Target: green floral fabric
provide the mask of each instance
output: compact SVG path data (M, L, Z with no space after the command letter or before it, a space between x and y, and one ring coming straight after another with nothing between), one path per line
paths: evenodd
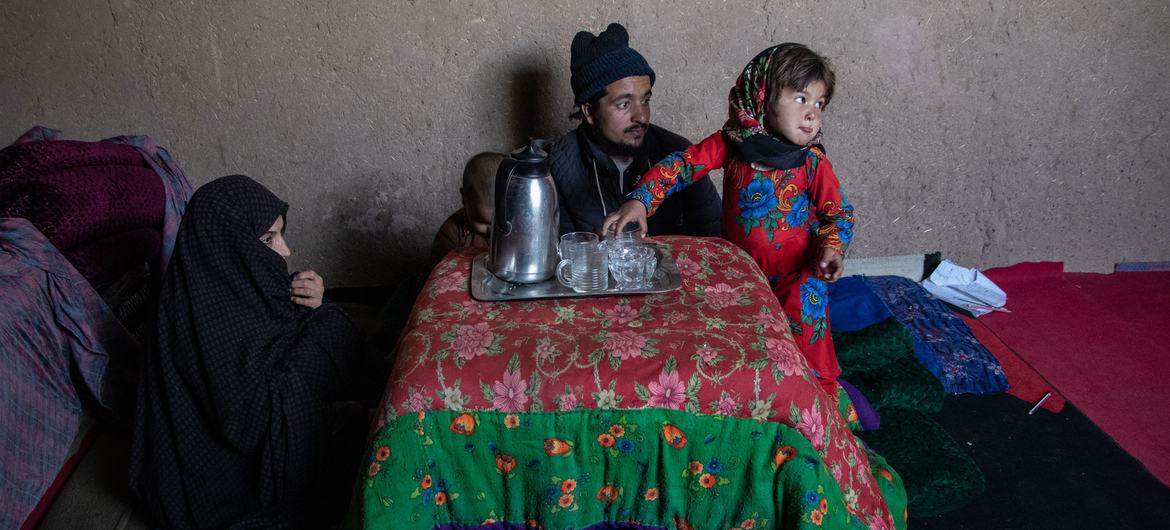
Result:
M588 529L597 523L625 528L711 528L707 514L717 514L725 528L815 526L888 528L903 522L904 489L885 463L867 451L850 430L858 415L842 392L835 400L817 384L793 339L785 315L758 267L744 251L721 239L665 236L655 241L674 258L683 280L680 290L650 295L537 300L497 303L476 301L469 295L471 264L478 250L453 252L433 270L402 335L395 368L376 416L358 504L351 515L351 527L501 530L532 527ZM785 446L813 462L806 471L769 472L763 465ZM705 466L689 483L675 467L677 457ZM811 511L793 502L809 492L825 499L824 510ZM634 503L633 495L666 497L670 502ZM550 497L555 482L573 490ZM583 483L593 490L573 493Z
M658 409L634 410L581 410L561 412L431 411L400 415L383 426L373 438L359 487L359 504L346 523L349 528L428 529L440 526L467 528L508 522L532 528L578 528L604 522L665 528L885 528L888 518L881 514L865 522L852 512L839 484L841 468L830 469L811 443L795 429L780 423ZM855 470L860 482L876 481L897 528L905 528L905 494L900 478L879 455L869 452L869 468Z

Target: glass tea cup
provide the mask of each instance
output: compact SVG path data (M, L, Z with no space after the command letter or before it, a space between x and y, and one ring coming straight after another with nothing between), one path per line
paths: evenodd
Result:
M636 223L627 223L625 226L619 229L616 225L612 226L605 236L607 242L616 243L632 243L639 244L644 243L643 238L643 232L640 226Z
M573 232L561 236L558 249L562 259L556 269L557 280L563 285L578 293L593 292L607 289L609 272L607 246L599 240L598 236L591 232Z
M627 242L609 242L607 251L609 264L609 271L613 275L617 289L625 290L633 290L646 288L651 285L657 265L657 256L654 248L650 245Z

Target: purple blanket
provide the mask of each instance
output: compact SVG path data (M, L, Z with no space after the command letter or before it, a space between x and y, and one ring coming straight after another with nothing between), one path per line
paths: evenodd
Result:
M183 207L192 190L183 173L167 152L146 136L118 137L99 142L62 141L58 131L37 126L12 145L0 151L0 216L27 218L57 247L82 275L96 285L112 281L137 262L161 257L160 267L166 267Z
M28 220L0 217L0 300L0 362L4 368L0 372L0 492L0 528L19 528L46 491L66 459L71 445L80 432L83 392L90 394L100 404L108 407L113 396L104 376L110 356L138 354L133 340L91 286ZM81 377L76 382L69 376L72 369Z

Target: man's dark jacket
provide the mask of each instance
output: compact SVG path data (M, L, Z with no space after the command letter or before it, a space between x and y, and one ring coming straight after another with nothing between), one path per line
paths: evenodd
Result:
M650 167L673 152L685 150L690 144L688 140L661 127L650 125L642 144L621 179L617 177L618 169L614 162L590 140L587 125L583 123L578 128L566 134L554 143L550 150L550 167L558 192L561 234L576 231L595 231L606 215L615 211L625 202L625 197ZM699 236L720 236L721 200L710 179L702 179L667 199L648 220L649 235L681 234Z

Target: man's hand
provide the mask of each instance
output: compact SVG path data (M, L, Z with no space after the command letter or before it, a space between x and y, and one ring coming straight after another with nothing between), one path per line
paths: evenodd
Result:
M816 264L816 270L818 279L832 283L841 277L844 271L844 266L842 254L831 248L823 247L820 252L819 258Z
M324 288L323 278L314 271L310 270L308 271L296 272L291 283L290 291L293 302L310 308L315 309L321 305L323 300Z
M611 232L616 233L630 223L636 223L640 228L643 236L648 236L647 215L647 210L643 203L637 200L628 200L618 210L606 216L599 228L599 236L604 238Z

